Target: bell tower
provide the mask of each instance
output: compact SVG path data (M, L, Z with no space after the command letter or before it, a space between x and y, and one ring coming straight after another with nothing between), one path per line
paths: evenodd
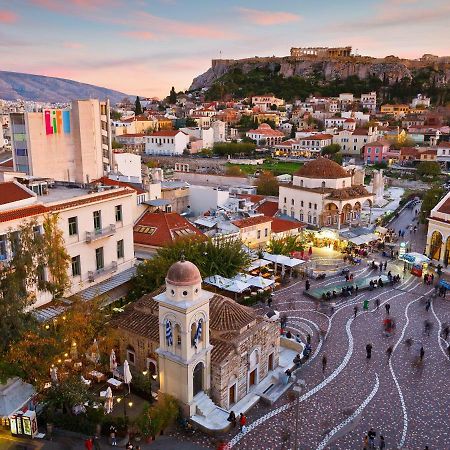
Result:
M154 298L159 304L159 347L157 351L159 359L160 392L172 395L182 403L185 414L190 416L195 413L195 404L194 397L201 392L208 392L210 388L211 347L209 340L209 301L213 294L201 288L202 279L199 270L194 264L183 258L170 267L166 277L166 290Z

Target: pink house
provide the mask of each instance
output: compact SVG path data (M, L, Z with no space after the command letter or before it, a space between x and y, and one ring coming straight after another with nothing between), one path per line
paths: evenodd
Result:
M363 148L363 154L364 160L366 164L370 164L379 163L383 161L387 162L390 157L389 148L390 150L390 143L386 141L381 140L373 142L366 144Z

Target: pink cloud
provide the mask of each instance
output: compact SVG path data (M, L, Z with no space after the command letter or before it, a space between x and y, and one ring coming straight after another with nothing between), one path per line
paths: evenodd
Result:
M72 49L81 49L85 47L85 45L79 42L64 42L63 45L65 48Z
M18 15L15 13L11 11L7 10L0 10L0 23L8 24L15 23L18 19Z
M274 11L261 10L246 8L237 8L240 14L247 20L255 24L262 25L275 25L294 22L301 20L301 16L290 12Z
M106 6L111 7L111 3L115 4L117 0L63 0L65 1L57 0L29 0L31 4L35 5L35 6L49 10L53 12L64 12L77 11L82 12L85 10L90 9L90 10Z
M153 40L157 39L157 37L154 33L147 31L127 31L129 32L125 32L121 33L122 35L140 40Z
M168 36L173 35L185 37L219 39L237 38L237 34L227 32L217 26L203 24L191 23L181 21L172 19L168 19L150 14L145 12L140 12L137 17L137 20L141 20L142 24L155 30L162 35Z

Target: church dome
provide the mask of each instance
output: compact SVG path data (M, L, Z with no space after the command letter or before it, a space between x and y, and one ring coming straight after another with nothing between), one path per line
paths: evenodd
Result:
M182 260L173 264L168 270L166 278L166 282L176 286L188 286L197 284L202 282L202 280L200 272L196 265L189 261Z
M301 177L313 178L322 179L331 179L346 178L351 177L344 168L334 161L330 159L322 157L318 157L317 159L308 162L297 171L294 175Z
M259 129L271 129L271 126L270 125L266 123L263 123L259 125Z

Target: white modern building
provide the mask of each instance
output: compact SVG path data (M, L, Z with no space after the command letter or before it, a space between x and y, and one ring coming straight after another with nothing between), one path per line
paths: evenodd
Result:
M145 153L148 155L160 155L181 156L188 147L189 141L189 135L179 130L162 130L153 133L146 138L145 147Z
M362 108L365 108L369 110L369 112L374 113L376 110L377 100L377 96L376 92L371 92L369 93L361 94L360 102Z
M97 190L80 188L75 185L67 186L53 184L49 180L29 178L25 181L28 187L15 181L0 183L3 200L0 205L0 261L9 261L12 256L8 234L18 230L27 220L36 220L41 231L45 215L57 213L59 226L62 231L66 249L71 259L68 270L71 283L64 296L70 297L76 293L85 300L109 292L104 282L115 277L122 277L122 281L130 279L134 272L133 221L133 207L136 201L136 192L130 189L114 187ZM32 308L39 307L51 301L50 293L36 290L36 301ZM43 276L49 277L45 269Z
M214 131L212 127L208 128L194 127L186 127L184 128L180 128L180 131L192 137L202 141L201 146L205 148L211 149L214 144Z

